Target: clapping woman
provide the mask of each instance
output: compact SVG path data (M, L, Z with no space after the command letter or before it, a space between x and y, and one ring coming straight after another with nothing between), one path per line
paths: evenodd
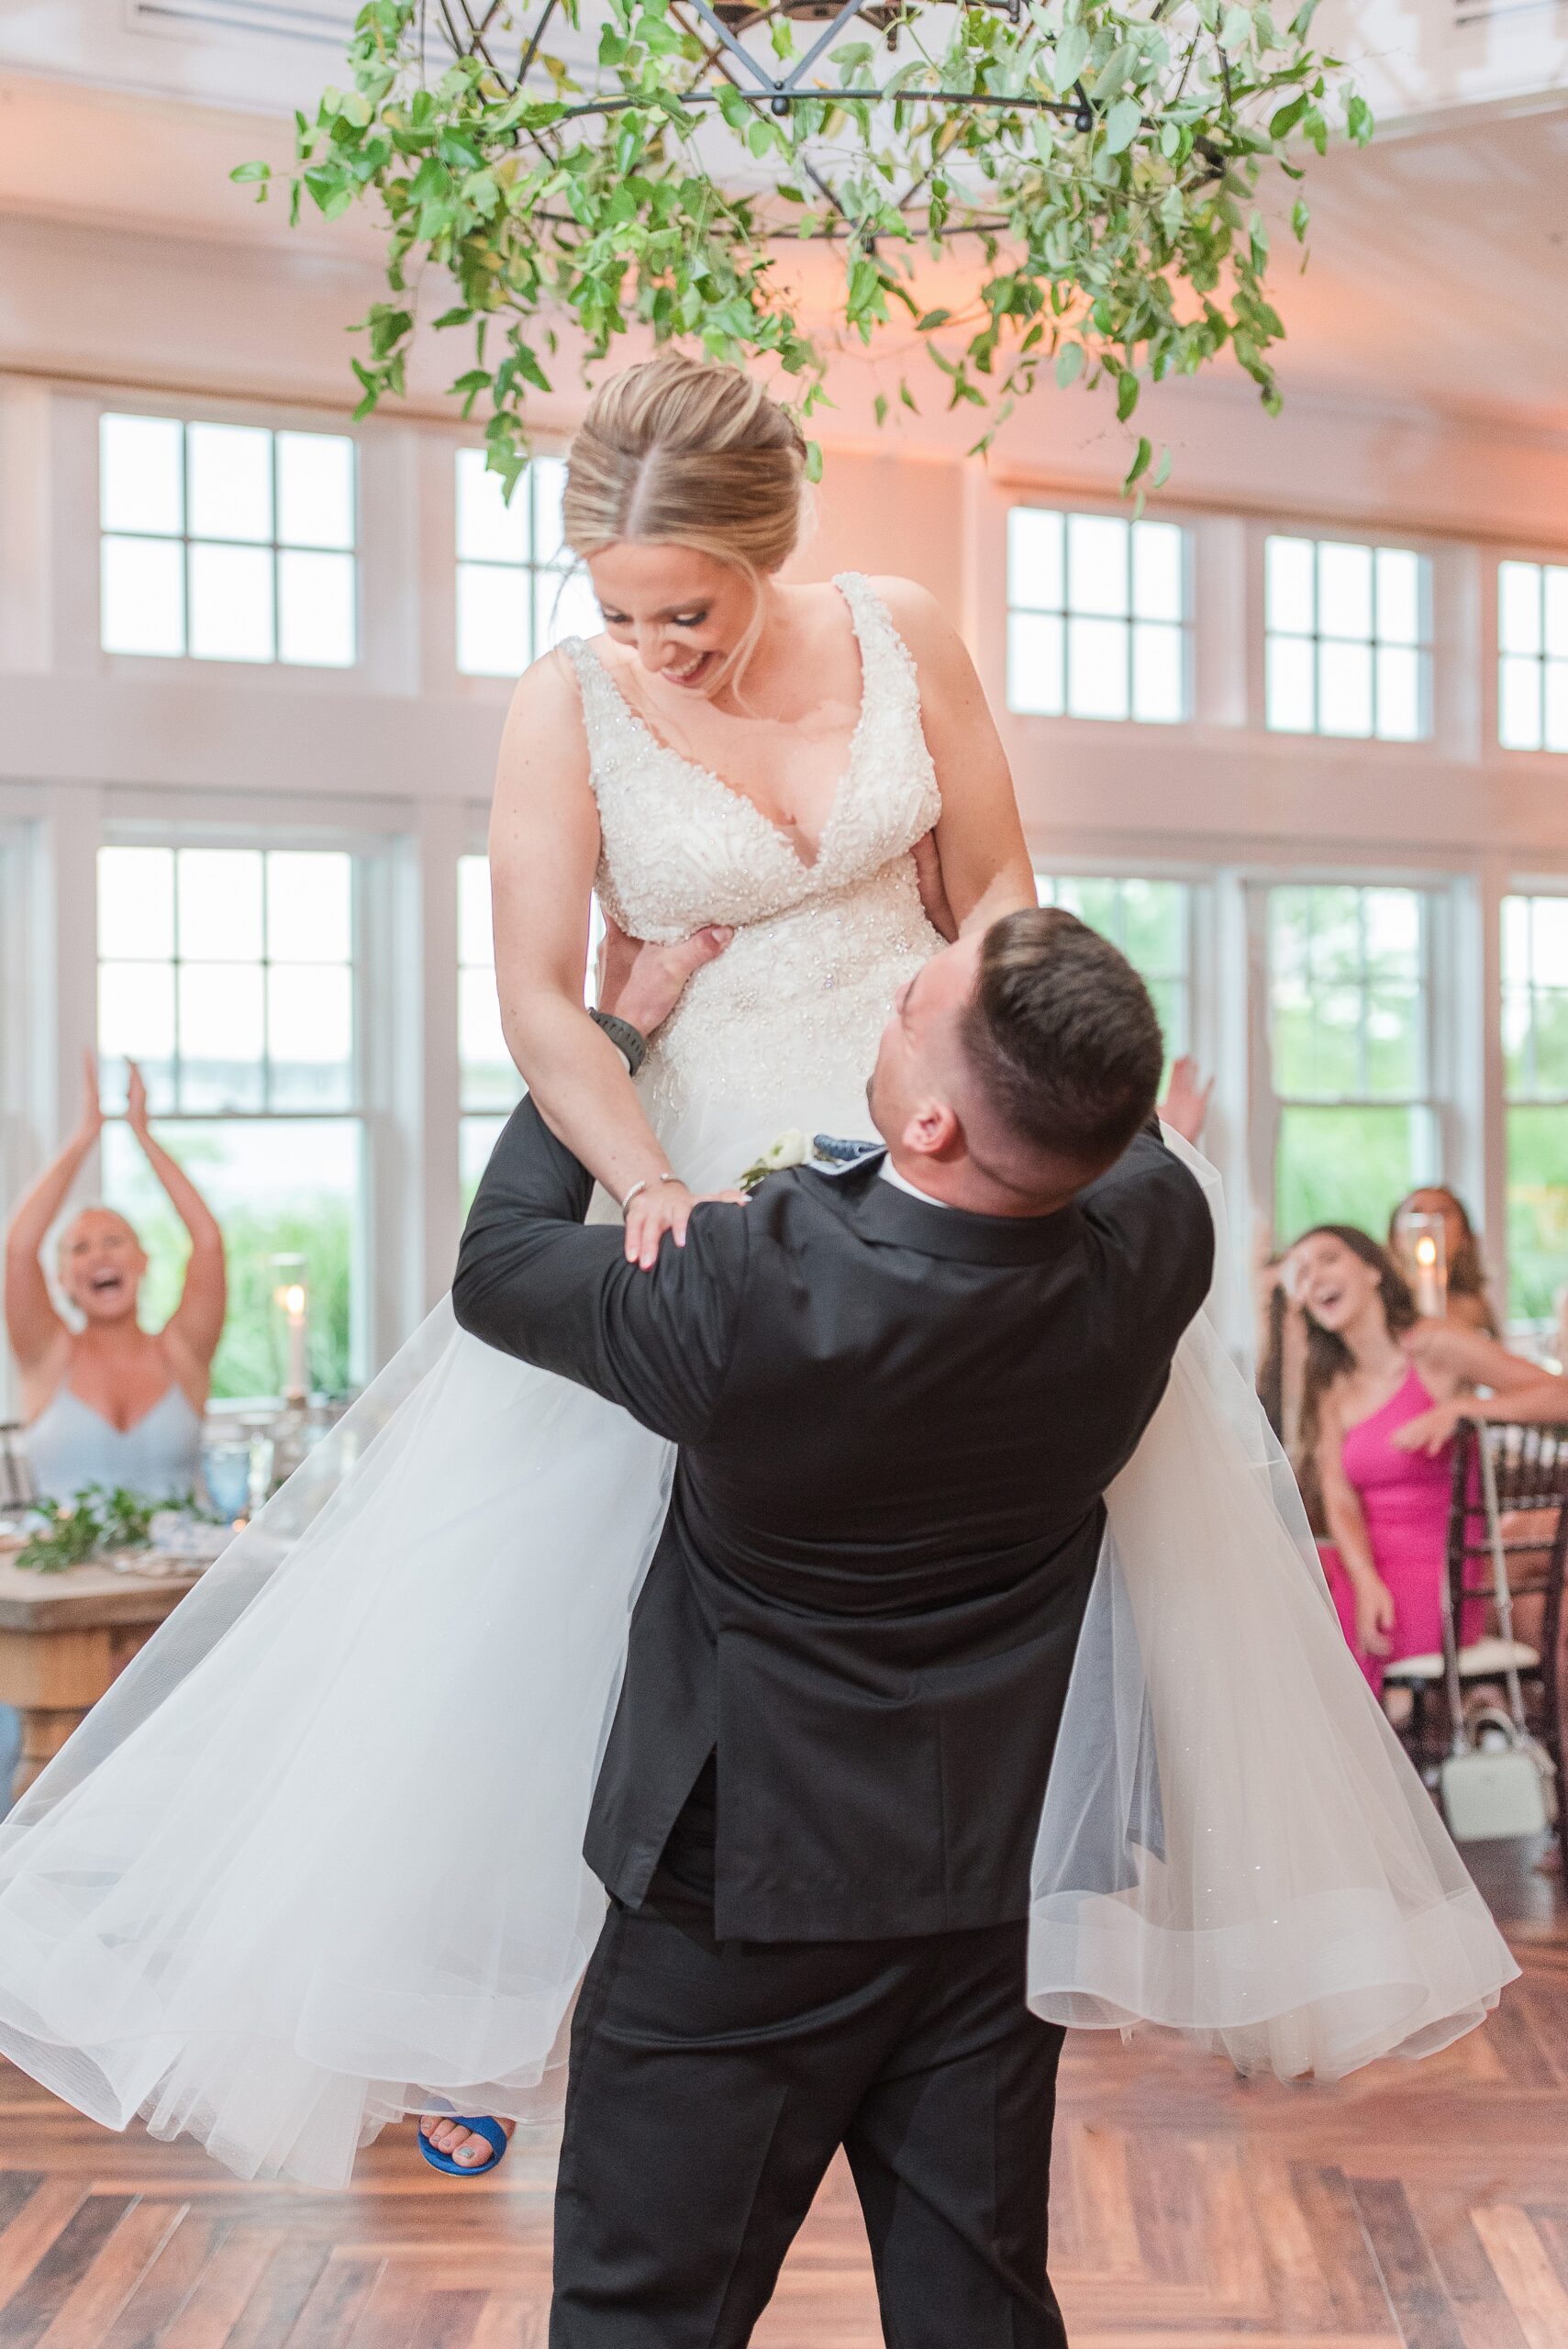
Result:
M60 1290L81 1321L75 1329L55 1307L39 1252L104 1125L92 1055L85 1060L82 1118L74 1135L19 1203L7 1229L5 1301L7 1334L20 1370L28 1448L37 1486L46 1496L63 1499L89 1484L127 1487L146 1497L174 1498L190 1491L197 1481L202 1417L226 1309L225 1255L220 1228L186 1174L150 1134L144 1081L132 1063L127 1120L192 1241L181 1300L161 1330L143 1328L138 1308L148 1260L134 1229L123 1216L100 1205L81 1208L61 1238L57 1264Z

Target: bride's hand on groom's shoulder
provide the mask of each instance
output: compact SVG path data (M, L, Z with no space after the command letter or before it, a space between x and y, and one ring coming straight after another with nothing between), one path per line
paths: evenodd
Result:
M706 1202L747 1206L747 1193L736 1187L695 1195L683 1182L667 1178L639 1194L626 1211L626 1260L646 1271L654 1268L664 1235L670 1232L678 1247L685 1246L689 1219L695 1208Z
M649 1039L670 1016L693 975L724 952L735 933L722 925L706 928L672 945L653 945L631 937L607 918L596 967L595 1004L598 1009L625 1020Z

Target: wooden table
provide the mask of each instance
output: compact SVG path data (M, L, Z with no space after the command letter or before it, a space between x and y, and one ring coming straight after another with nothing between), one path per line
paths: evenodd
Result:
M102 1565L76 1565L52 1575L21 1570L9 1553L0 1553L0 1703L15 1706L22 1716L22 1753L12 1784L17 1797L31 1784L127 1664L189 1590L201 1571L186 1560L169 1560L167 1574L150 1574L150 1553L143 1553L139 1571L121 1573Z

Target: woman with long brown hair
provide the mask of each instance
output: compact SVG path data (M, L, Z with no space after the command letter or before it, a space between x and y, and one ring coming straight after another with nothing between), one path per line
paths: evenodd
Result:
M1418 1318L1410 1291L1389 1252L1357 1227L1326 1224L1303 1234L1290 1253L1294 1292L1306 1315L1307 1348L1299 1442L1350 1595L1349 1633L1371 1684L1378 1690L1389 1662L1441 1647L1441 1597L1454 1431L1461 1417L1568 1419L1568 1379L1548 1375L1477 1330Z

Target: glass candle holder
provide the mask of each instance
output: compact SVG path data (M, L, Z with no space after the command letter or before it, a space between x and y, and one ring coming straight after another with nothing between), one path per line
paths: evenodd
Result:
M1400 1265L1412 1292L1418 1311L1423 1318L1440 1319L1446 1317L1448 1276L1445 1220L1441 1214L1409 1210L1400 1215L1396 1227L1396 1248Z

